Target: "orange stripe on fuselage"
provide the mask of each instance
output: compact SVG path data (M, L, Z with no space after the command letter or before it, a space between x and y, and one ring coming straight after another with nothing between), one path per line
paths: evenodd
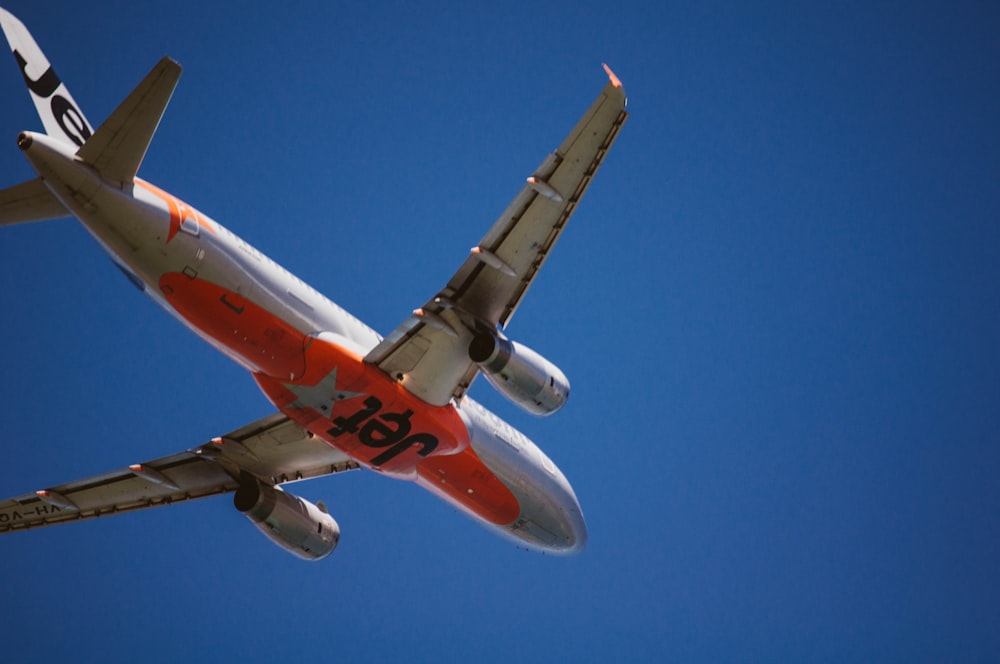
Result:
M160 289L168 303L189 323L235 353L248 364L269 375L285 377L300 376L304 373L304 359L303 352L306 335L253 302L229 290L208 281L174 272L163 275L159 281Z
M487 468L472 448L468 447L458 454L450 456L435 456L419 463L417 483L424 488L451 503L460 505L488 522L499 525L506 525L515 521L520 515L520 505L511 490Z
M436 407L421 401L376 367L365 363L361 357L323 339L313 339L305 354L306 373L299 380L288 382L262 375L254 376L260 387L276 406L308 430L372 470L400 479L414 481L427 490L493 524L504 525L514 522L520 514L520 505L511 490L489 470L469 445L469 433L453 405ZM320 384L328 380L324 390L313 393L309 388ZM336 393L346 398L333 400ZM335 377L335 385L330 384L331 376Z
M190 214L201 227L216 235L217 231L212 223L208 222L204 216L194 208L152 184L135 177L134 183L164 201L168 208L170 217L170 223L166 242L169 243L176 235L179 230L184 219Z
M469 445L469 433L453 405L433 407L414 396L378 368L365 363L362 357L324 339L309 337L254 302L216 284L181 273L163 274L158 285L168 303L189 323L259 370L254 376L261 389L278 408L308 430L372 470L393 477L413 481L434 494L492 524L507 525L520 516L520 505L511 490L493 474ZM309 390L326 380L323 388ZM345 398L335 402L336 392Z

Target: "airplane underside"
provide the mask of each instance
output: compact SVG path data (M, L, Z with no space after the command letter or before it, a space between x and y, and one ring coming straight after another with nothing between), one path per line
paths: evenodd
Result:
M556 242L627 117L622 85L606 66L609 82L563 143L528 177L520 193L470 253L448 284L384 338L194 207L136 176L138 169L180 75L180 65L165 57L97 130L93 129L22 23L0 8L0 19L46 132L21 132L17 143L39 177L0 191L0 226L73 214L129 279L188 328L246 369L279 412L191 449L82 480L52 486L0 502L0 534L228 493L234 494L234 506L277 545L306 560L320 560L336 548L341 530L323 503L313 504L283 490L284 484L361 468L416 484L503 537L529 549L565 555L579 552L586 543L586 526L578 500L565 476L531 440L465 395L478 374L525 412L547 416L564 407L570 384L558 366L502 332Z

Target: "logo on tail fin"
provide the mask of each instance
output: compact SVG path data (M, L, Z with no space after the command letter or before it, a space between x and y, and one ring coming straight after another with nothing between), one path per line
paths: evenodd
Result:
M56 94L57 90L62 86L62 82L50 65L39 78L32 80L28 74L28 63L19 50L15 50L13 54L22 72L23 77L30 91L42 99L49 99L51 112L62 131L72 142L81 147L92 134L90 127L80 111L71 100L60 94Z

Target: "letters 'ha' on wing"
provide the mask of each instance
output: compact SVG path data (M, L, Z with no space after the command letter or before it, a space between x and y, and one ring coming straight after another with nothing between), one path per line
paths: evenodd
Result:
M390 334L365 359L398 380L409 391L432 405L443 405L464 394L479 370L468 358L468 346L477 327L506 326L562 232L628 116L624 91L616 76L605 65L610 81L557 150L546 158L450 280L448 285Z
M241 472L247 472L265 481L280 484L359 468L358 464L342 453L311 435L284 415L274 414L195 448L162 458L0 501L0 534L160 506L235 491L238 487Z

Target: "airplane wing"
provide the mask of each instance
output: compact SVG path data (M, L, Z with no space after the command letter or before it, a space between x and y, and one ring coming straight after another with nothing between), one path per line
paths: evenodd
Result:
M463 395L479 371L469 358L468 349L476 328L506 326L567 223L627 117L625 93L618 78L605 65L610 81L558 149L547 157L449 281L447 285L373 349L365 358L401 383L409 391L432 405L443 405Z
M236 491L242 470L276 485L359 468L358 464L342 453L312 436L283 414L274 414L192 449L151 461L19 496L0 502L0 534L153 507Z

